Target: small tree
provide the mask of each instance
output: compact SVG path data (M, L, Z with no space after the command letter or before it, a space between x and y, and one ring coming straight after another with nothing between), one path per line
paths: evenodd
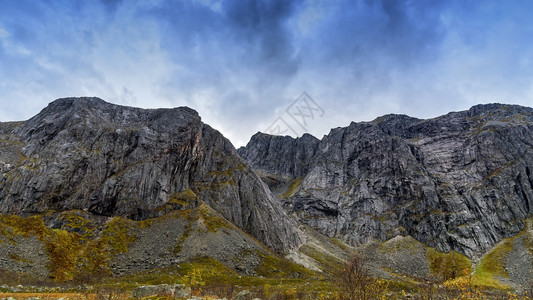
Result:
M366 264L366 259L362 254L356 253L346 262L339 272L337 278L339 286L341 290L341 299L359 300L376 299L382 298L387 289L388 283L385 281L373 278L370 274Z

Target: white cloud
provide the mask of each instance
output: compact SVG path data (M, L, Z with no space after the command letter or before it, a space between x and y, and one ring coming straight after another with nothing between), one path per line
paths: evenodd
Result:
M4 29L0 27L0 39L2 39L2 40L7 38L8 36L9 38L9 33Z

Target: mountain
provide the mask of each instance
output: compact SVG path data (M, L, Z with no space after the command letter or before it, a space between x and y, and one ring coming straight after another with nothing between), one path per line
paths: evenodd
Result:
M211 284L268 285L283 281L321 289L324 278L334 274L355 251L368 259L369 271L375 276L417 289L418 283L435 279L450 283L463 271L475 266L473 281L480 286L499 289L522 289L530 284L533 256L532 238L533 218L533 108L497 104L476 106L467 111L455 112L433 119L423 120L401 115L387 115L370 122L351 123L348 127L334 129L320 140L308 134L298 138L273 136L261 133L254 135L247 146L237 150L218 131L203 123L197 112L189 108L143 109L114 105L97 98L64 98L53 102L28 121L0 123L0 281L17 283L28 275L35 283L52 277L55 281L148 283L157 282L175 283L201 275Z
M0 123L0 212L24 217L76 210L95 217L123 217L138 221L159 217L174 210L194 209L204 203L221 216L277 252L285 252L299 245L303 237L295 224L273 200L268 188L237 153L232 144L217 131L202 122L197 112L187 107L168 109L143 109L114 105L97 98L66 98L54 101L33 118L22 122Z
M410 236L423 243L444 252L455 250L472 258L479 258L501 240L514 236L525 228L527 218L533 216L533 108L496 104L474 106L466 111L454 112L433 119L423 120L401 115L386 115L369 122L352 123L346 127L332 129L330 133L319 140L307 135L300 138L273 136L261 133L254 135L245 147L237 151L271 187L288 212L297 217L299 221L330 237L338 237L352 245L359 245L374 241L385 241L397 236Z

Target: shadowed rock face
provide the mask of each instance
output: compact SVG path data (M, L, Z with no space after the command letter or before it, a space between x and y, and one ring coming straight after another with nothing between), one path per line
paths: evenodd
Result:
M371 122L353 123L347 127L334 129L316 145L312 142L304 143L298 148L301 153L315 153L309 158L299 161L287 156L284 144L294 145L297 141L291 138L256 135L245 148L238 151L256 169L280 176L303 177L299 186L288 200L290 210L298 215L301 221L330 236L337 236L352 244L364 243L373 239L386 240L397 235L410 235L421 241L442 251L457 250L471 257L476 257L485 252L503 238L515 235L524 228L523 220L533 214L533 108L495 104L474 106L469 111L455 112L433 119L422 120L400 115L386 115ZM302 173L294 172L293 164L299 164ZM258 149L268 149L268 155L257 154ZM287 161L265 162L268 157Z
M275 250L282 252L301 244L301 235L282 209L274 204L268 188L238 155L232 144L218 132L202 122L196 111L189 108L159 109L150 110L113 105L97 98L69 98L56 100L30 120L16 123L0 123L0 213L35 214L53 210L78 209L105 216L125 216L137 220L159 216L173 209L180 209L197 206L201 200L205 202L229 220Z

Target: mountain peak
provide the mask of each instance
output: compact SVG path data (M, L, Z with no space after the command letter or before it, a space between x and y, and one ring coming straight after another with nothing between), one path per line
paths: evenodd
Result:
M497 113L505 115L519 113L533 113L533 108L516 105L505 104L497 103L491 103L489 104L479 104L471 107L468 111L468 116L480 116L484 115L488 113Z
M416 118L403 114L388 114L378 117L371 122L374 123L378 123L376 124L383 123L388 123L393 122L391 123L409 122L413 122L420 121L420 119Z
M49 105L56 106L60 106L76 104L93 105L98 105L111 104L98 97L66 97L64 98L59 98L51 102Z
M47 140L64 130L75 127L80 129L89 127L95 130L99 128L137 130L141 128L145 128L159 132L177 132L190 127L194 124L201 124L201 119L198 113L189 107L146 109L113 104L96 97L82 97L78 98L61 98L52 102L35 116L25 122L16 131L25 141L36 140ZM37 151L45 145L41 143L30 143L31 147L26 148Z
M104 113L112 111L126 111L138 114L154 114L158 115L171 112L177 113L181 113L184 118L186 116L194 118L199 118L198 112L191 108L184 106L172 108L167 108L147 109L127 106L110 103L98 97L70 97L66 98L60 98L51 102L41 113L60 112L81 112L79 111Z

